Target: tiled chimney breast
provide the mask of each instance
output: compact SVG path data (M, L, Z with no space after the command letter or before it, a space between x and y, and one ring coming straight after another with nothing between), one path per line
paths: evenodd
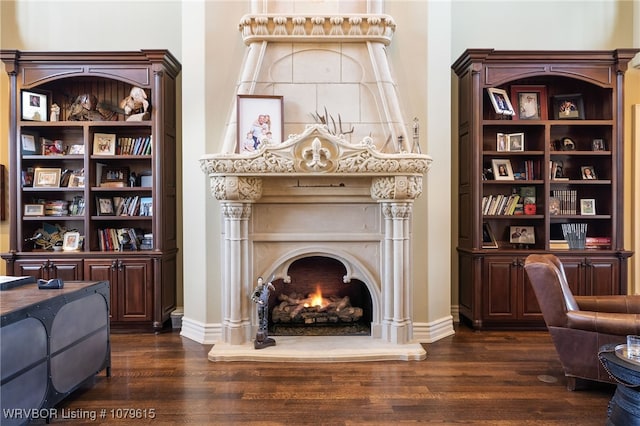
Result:
M430 167L431 157L420 152L417 132L405 123L385 50L396 27L391 17L380 14L293 15L279 14L253 14L242 18L239 28L248 47L237 87L238 95L278 95L284 98L284 140L261 145L255 152L239 153L235 109L226 131L222 152L204 155L200 165L210 179L212 195L220 202L223 221L221 272L222 341L212 349L251 344L257 328L257 315L249 297L258 276L290 281L287 268L298 259L313 256L329 257L340 261L346 268L345 285L353 278L365 283L372 299L371 339L403 348L398 359L422 359L425 351L412 345L412 260L411 225L413 200L421 194L423 177ZM343 134L339 128L315 123L311 113L324 113L325 109L346 129L355 128L353 133Z

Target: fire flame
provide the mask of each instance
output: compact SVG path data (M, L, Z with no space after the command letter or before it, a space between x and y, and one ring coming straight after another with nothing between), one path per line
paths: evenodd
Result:
M309 299L311 299L309 303L305 303L304 306L305 308L312 307L323 307L325 304L321 291L319 287L317 287L315 293L309 295Z

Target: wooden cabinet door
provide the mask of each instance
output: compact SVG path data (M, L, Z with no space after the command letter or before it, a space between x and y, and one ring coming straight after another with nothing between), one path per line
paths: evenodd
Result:
M585 280L590 295L608 295L621 294L618 260L614 258L596 257L589 257L585 262L587 266L585 272Z
M484 261L483 276L484 292L483 315L486 320L512 320L517 318L517 283L516 285L518 264L517 259L507 256L487 256Z
M15 260L15 275L20 276L32 276L37 279L46 279L59 278L65 281L74 281L83 279L82 260L74 259L57 259L53 260L47 259L37 259L32 260Z
M117 261L109 259L92 260L86 259L84 266L84 275L86 280L97 281L108 281L110 290L110 299L109 304L110 318L113 322L119 319L117 283L116 269Z
M558 257L562 263L570 290L575 295L585 295L589 294L587 291L584 275L584 269L585 265L583 257L564 256L566 257Z
M152 272L151 261L148 259L128 259L124 260L118 260L118 286L119 294L118 301L121 321L151 321L153 317L153 301Z

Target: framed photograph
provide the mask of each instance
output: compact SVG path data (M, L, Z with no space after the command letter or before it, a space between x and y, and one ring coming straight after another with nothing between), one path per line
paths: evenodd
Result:
M487 88L491 102L497 114L506 115L514 116L515 112L506 91L502 89L494 88Z
M141 197L140 200L140 206L139 215L142 216L153 216L153 201L152 197Z
M273 144L281 143L283 139L283 96L237 95L237 131L238 139L237 144L239 153L251 153L257 151L263 144Z
M21 103L22 111L21 118L22 120L43 121L47 121L48 101L48 95L44 93L27 90L22 90L21 95Z
M593 139L592 144L592 150L595 151L606 151L606 147L605 144L604 139Z
M98 216L109 215L115 215L115 211L114 206L113 199L108 197L96 197L97 213Z
M562 120L571 119L584 119L584 112L583 99L581 94L568 94L566 95L558 95L553 97L554 115L554 119Z
M580 202L580 209L581 215L594 215L596 214L595 205L595 199L581 199Z
M550 197L549 200L549 214L552 215L559 215L561 210L560 211L561 206L560 199L556 197Z
M597 177L595 172L593 166L583 166L581 167L582 179L589 180L597 180Z
M93 151L93 155L115 155L116 141L116 134L96 133L94 135Z
M84 145L82 144L74 144L69 147L68 155L84 155L85 151Z
M22 155L36 155L36 140L37 136L33 134L23 133L21 135L21 149Z
M83 170L74 170L71 174L70 179L69 177L68 187L82 188L85 186L84 183L84 179L85 179Z
M24 216L43 216L44 214L44 204L25 204L24 209Z
M482 248L498 248L498 244L497 243L494 235L489 224L487 223L483 223L482 236L483 239L482 244Z
M512 168L511 163L509 159L493 159L492 162L493 175L495 180L514 180L514 177Z
M515 85L511 87L511 99L513 99L516 105L516 113L513 118L515 120L545 120L548 118L547 111L547 96L546 87L541 85Z
M515 244L535 244L535 235L533 226L510 226L510 243Z
M100 183L100 187L124 187L128 186L130 176L128 167L102 167L102 173Z
M46 188L56 188L60 187L61 168L36 168L34 171L33 187Z
M508 134L508 150L511 151L524 151L524 133L516 133L512 134Z
M508 143L508 135L503 133L497 133L497 145L496 150L499 151L508 151L509 146Z
M63 251L74 251L79 249L80 237L79 232L66 232L63 236Z

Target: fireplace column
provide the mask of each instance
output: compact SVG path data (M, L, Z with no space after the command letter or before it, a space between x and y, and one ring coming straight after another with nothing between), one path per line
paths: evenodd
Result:
M221 200L221 210L224 221L222 243L224 247L222 251L225 257L222 262L222 292L221 296L222 304L222 337L224 342L234 345L239 345L251 340L252 331L251 322L251 310L253 306L249 296L255 286L255 277L250 276L251 253L249 247L249 220L251 216L251 203L260 198L262 191L262 179L248 177L227 176L211 178L211 190L216 199Z
M382 339L397 344L406 344L412 340L411 300L412 284L411 263L411 217L413 201L421 192L422 184L422 177L394 176L396 177L374 178L371 189L372 197L380 201L382 214L384 218L384 238L382 262L381 288L383 304L382 309Z

